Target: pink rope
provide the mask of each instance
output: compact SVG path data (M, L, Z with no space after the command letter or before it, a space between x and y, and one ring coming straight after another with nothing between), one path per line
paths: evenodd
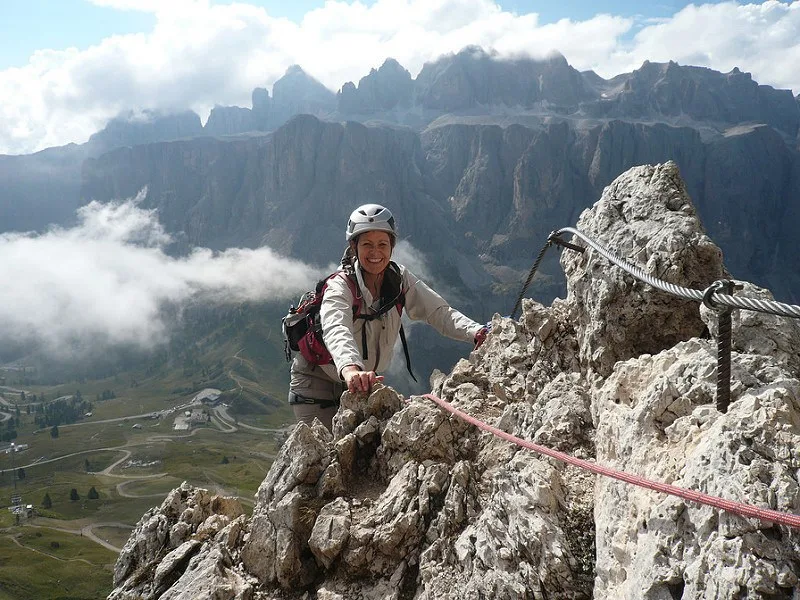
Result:
M459 410L433 394L423 394L423 397L430 399L442 408L468 423L522 447L583 469L631 484L682 498L693 502L710 506L743 516L755 518L765 521L800 528L800 515L767 509L732 501L683 488L646 479L642 477L599 465L516 437L495 427L489 425Z

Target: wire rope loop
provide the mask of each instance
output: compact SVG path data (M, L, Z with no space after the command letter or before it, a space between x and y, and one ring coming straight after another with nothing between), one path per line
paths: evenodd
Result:
M702 303L708 308L714 310L718 310L722 307L713 300L714 294L728 287L728 283L727 280L717 280L707 287L703 292Z

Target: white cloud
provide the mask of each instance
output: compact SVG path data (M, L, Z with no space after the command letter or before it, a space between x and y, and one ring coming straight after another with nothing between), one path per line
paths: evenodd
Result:
M79 224L69 229L55 229L43 234L0 234L0 281L14 283L5 286L0 311L0 340L30 340L43 343L45 348L56 354L63 353L78 341L81 347L123 343L148 349L165 340L169 333L169 322L164 309L178 308L189 302L237 303L270 299L294 299L311 286L324 274L297 261L278 256L268 248L227 250L221 253L199 248L187 257L177 258L165 254L164 247L171 241L157 220L157 212L138 208L139 198L124 202L104 204L92 203L79 210Z
M684 64L709 67L726 73L735 67L752 73L757 82L779 88L789 88L800 94L800 77L794 65L800 64L800 2L789 3L771 0L760 4L742 5L736 2L688 6L671 18L645 27L637 33L631 45L615 55L601 70L607 75L628 71L639 66L645 58L654 62L665 62L672 60Z
M92 0L96 4L119 9L153 12L157 20L153 30L144 34L111 37L88 49L43 49L34 54L26 66L0 71L0 152L21 153L74 141L82 142L122 110L148 108L170 110L192 108L204 117L215 103L249 106L253 87L269 87L295 62L335 91L348 80L356 81L392 56L416 76L425 62L473 43L496 50L502 55L543 55L556 48L579 70L592 69L607 77L638 68L644 60L668 61L706 66L725 72L736 66L752 73L757 82L800 91L800 4L772 0L759 4L724 3L688 6L667 20L639 21L604 14L581 22L567 20L541 25L535 13L517 15L503 10L491 0L378 0L372 5L329 0L323 7L309 12L300 24L270 16L264 9L243 3L215 5L206 0L157 1L153 0Z

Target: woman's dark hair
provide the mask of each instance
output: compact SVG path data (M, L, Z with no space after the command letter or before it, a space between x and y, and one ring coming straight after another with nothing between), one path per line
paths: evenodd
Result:
M354 262L356 258L356 253L354 249L354 245L352 243L348 243L346 247L341 260L341 264L345 271L352 271L353 269Z

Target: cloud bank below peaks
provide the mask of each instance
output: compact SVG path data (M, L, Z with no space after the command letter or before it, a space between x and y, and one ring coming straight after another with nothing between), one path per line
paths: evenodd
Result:
M77 347L101 344L124 344L149 349L167 340L174 310L191 302L221 304L296 298L302 290L311 288L323 273L296 260L280 256L268 248L248 249L235 248L216 253L200 247L184 257L172 257L164 251L171 239L157 220L157 211L139 208L144 191L136 198L104 204L93 202L79 209L79 224L69 229L54 229L42 234L9 233L0 235L0 281L4 282L3 300L0 304L0 340L35 342L56 356Z

